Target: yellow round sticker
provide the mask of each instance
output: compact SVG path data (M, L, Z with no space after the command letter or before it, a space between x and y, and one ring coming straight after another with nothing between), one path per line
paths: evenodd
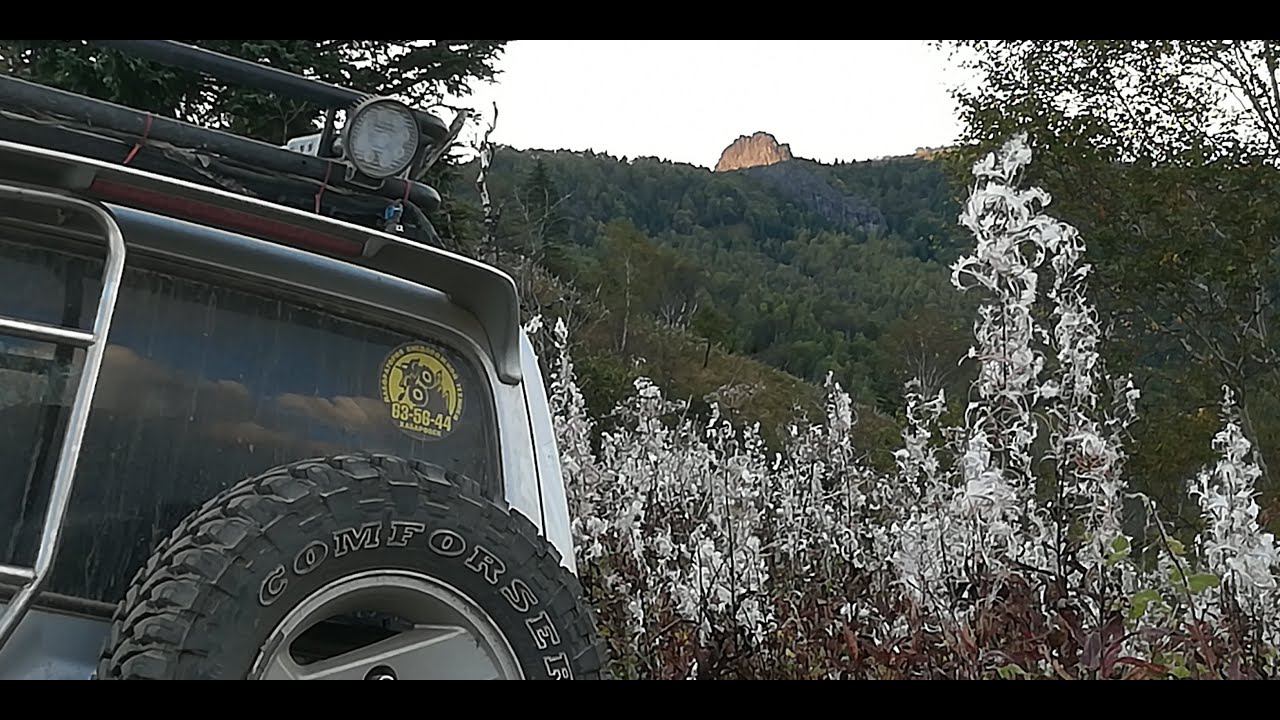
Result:
M396 348L384 362L381 375L381 392L383 401L389 406L392 419L406 433L420 439L439 439L451 434L463 411L463 389L453 365L438 350L419 343L409 343Z

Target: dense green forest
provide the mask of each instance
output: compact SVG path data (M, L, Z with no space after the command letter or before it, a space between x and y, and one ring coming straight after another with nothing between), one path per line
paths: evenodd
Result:
M647 317L667 327L690 331L729 352L749 356L805 380L821 380L829 371L859 399L887 411L900 406L902 383L917 373L934 389L956 382L972 313L949 286L947 268L965 242L953 220L959 211L939 164L914 158L826 166L802 160L722 174L652 158L624 159L595 153L519 151L503 148L495 156L490 185L500 211L502 251L541 258L557 277L595 295L612 315ZM468 168L454 194L471 200L474 168ZM617 350L626 355L626 341L618 327Z
M831 373L861 405L863 429L872 439L864 449L883 466L894 446L904 382L918 376L927 395L945 389L949 398L962 401L971 374L968 359L976 301L950 286L950 264L974 241L957 222L962 174L943 159L907 157L826 165L802 159L725 173L653 158L620 158L592 152L499 149L487 179L497 220L497 260L520 276L536 265L540 280L521 283L532 306L547 307L534 287L551 288L561 308L572 305L583 327L577 352L594 412L604 415L637 375L649 375L696 402L724 385L743 388L742 419L760 421L771 438L795 406L813 408L814 386ZM1158 496L1181 497L1179 488L1211 454L1216 386L1162 337L1127 325L1114 329L1106 353L1134 375L1145 391L1132 464L1140 487ZM460 168L450 188L452 214L441 222L475 228L480 214L475 163ZM1274 447L1278 428L1269 407L1260 413L1258 435L1264 448ZM1099 289L1101 308L1108 313L1106 288Z

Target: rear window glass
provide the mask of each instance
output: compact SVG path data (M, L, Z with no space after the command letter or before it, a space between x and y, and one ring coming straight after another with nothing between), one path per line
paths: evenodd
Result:
M403 332L259 290L239 289L208 278L138 267L132 258L125 274L83 448L61 553L49 591L114 602L123 592L131 575L181 518L214 494L246 477L295 460L356 451L380 452L429 461L476 479L492 495L499 494L496 437L489 385L468 356L432 337ZM0 335L0 468L0 562L32 563L54 465L84 352ZM0 266L0 315L84 328L90 328L100 286L101 261L19 238L1 227Z

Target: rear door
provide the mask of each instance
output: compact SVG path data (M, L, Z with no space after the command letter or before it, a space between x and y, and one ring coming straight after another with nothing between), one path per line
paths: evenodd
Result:
M359 309L323 305L288 291L130 253L82 451L59 559L46 590L92 600L116 602L139 566L182 517L229 485L285 462L346 452L371 451L424 459L476 479L494 497L502 496L492 394L475 358L441 338L371 317ZM0 337L0 563L29 565L33 561L61 437L84 353L80 350L11 337ZM91 321L100 287L103 254L76 239L0 221L0 314L84 329Z

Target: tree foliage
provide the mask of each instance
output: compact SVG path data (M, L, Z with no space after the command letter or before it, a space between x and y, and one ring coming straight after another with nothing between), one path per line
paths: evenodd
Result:
M1186 421L1213 406L1217 388L1224 383L1236 390L1246 434L1257 444L1265 485L1274 489L1275 478L1267 479L1268 459L1280 450L1274 398L1280 388L1280 343L1273 330L1280 317L1280 256L1275 250L1280 231L1280 207L1272 200L1280 189L1280 91L1278 87L1280 44L1274 41L967 41L959 44L980 79L976 86L959 94L969 149L956 155L956 167L1015 130L1026 130L1042 159L1032 177L1058 198L1060 215L1087 232L1103 295L1099 299L1124 342L1114 352L1131 360L1146 392L1149 428L1162 424L1185 441L1194 427L1196 446L1205 447L1210 426ZM1184 475L1196 459L1173 454L1178 466L1151 464L1157 475Z

